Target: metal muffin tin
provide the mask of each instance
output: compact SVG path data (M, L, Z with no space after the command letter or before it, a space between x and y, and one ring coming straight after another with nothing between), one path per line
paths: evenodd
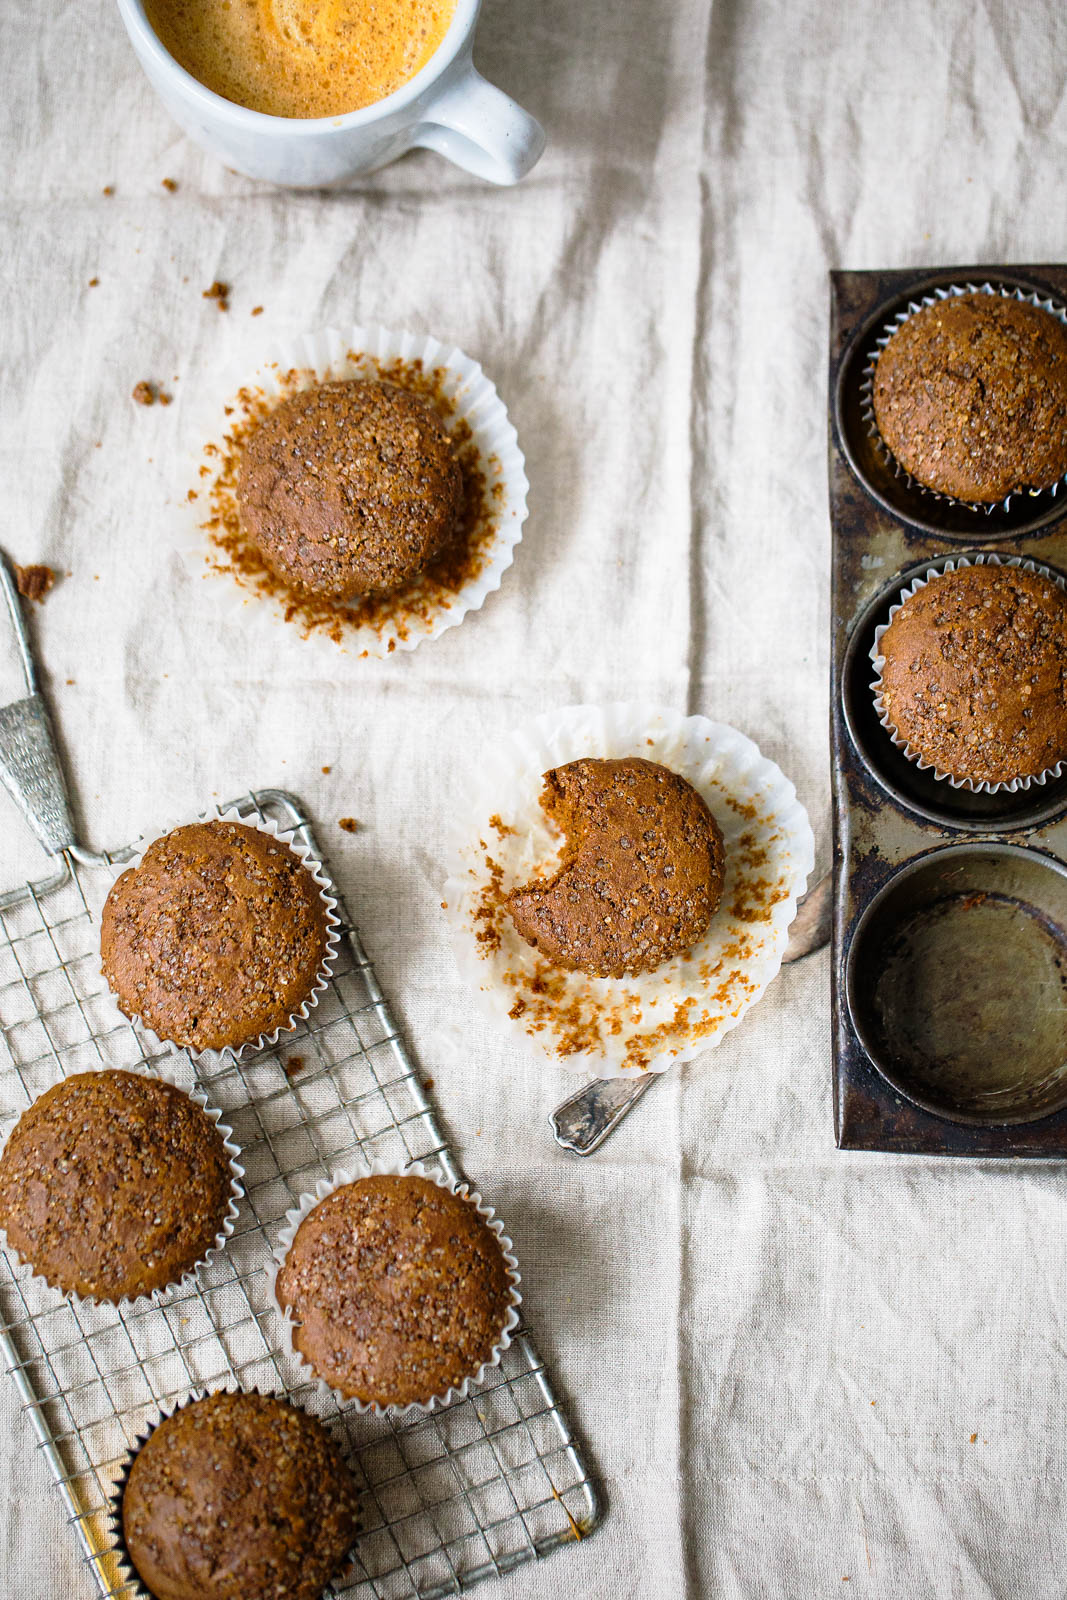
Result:
M973 794L921 770L894 746L874 711L869 653L875 628L911 577L971 552L1026 557L1067 573L1067 495L1018 496L988 512L941 500L894 474L870 435L862 391L864 370L881 329L909 304L950 285L991 283L1067 303L1067 266L963 266L932 270L831 273L829 492L832 539L831 721L835 883L832 948L835 1133L840 1148L971 1156L1056 1157L1067 1155L1067 776L1012 793Z

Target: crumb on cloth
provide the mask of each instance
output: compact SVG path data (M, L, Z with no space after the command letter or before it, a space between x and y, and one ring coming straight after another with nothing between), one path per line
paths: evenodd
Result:
M344 817L338 820L338 826L344 831L348 833L353 834L357 832L359 827L359 823L357 819L350 817Z
M132 391L132 399L141 406L150 406L158 402L161 406L169 406L172 402L172 396L157 385L147 380L142 380L135 385Z
M20 595L33 601L42 602L54 585L56 574L49 566L41 564L22 566L15 564L15 571L17 591Z
M220 280L214 280L210 287L202 292L202 297L207 300L214 300L220 312L229 311L229 299L230 285Z

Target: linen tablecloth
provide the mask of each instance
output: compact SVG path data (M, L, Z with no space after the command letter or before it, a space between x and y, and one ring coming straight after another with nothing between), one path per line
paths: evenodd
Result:
M1057 1600L1064 1594L1062 1494L1067 1463L1067 1198L1060 1168L845 1155L833 1149L827 955L785 970L737 1032L655 1088L619 1134L586 1163L556 1151L544 1118L573 1080L526 1057L477 1010L457 978L439 906L444 846L480 747L529 714L570 703L641 697L737 724L797 782L828 866L828 531L825 466L827 269L1065 258L1067 14L1057 0L761 5L755 0L486 0L477 62L545 123L549 150L527 183L499 192L422 153L339 195L276 193L229 173L183 138L151 95L108 0L5 0L0 19L3 272L0 411L4 546L67 574L33 618L86 840L101 848L251 785L285 785L303 796L464 1162L507 1220L523 1264L528 1311L605 1485L610 1513L593 1540L483 1589L506 1597L878 1597ZM273 649L207 608L174 552L173 479L184 427L222 369L257 360L272 336L361 319L433 333L483 361L517 424L532 487L525 539L498 595L441 640L385 662L336 659L279 630ZM76 1600L91 1588L9 1382L0 1383L0 1589L40 1600ZM0 799L3 886L40 869L40 853ZM129 397L139 379L163 382L176 403L142 410ZM228 313L201 295L215 278L232 284ZM458 1055L441 1043L458 1021L467 1043Z

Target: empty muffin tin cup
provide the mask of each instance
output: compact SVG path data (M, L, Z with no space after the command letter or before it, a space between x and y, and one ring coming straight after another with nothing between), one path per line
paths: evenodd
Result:
M1006 843L967 841L928 852L905 865L878 892L856 923L845 962L845 992L852 1023L872 1063L894 1089L924 1110L953 1122L1003 1126L1033 1122L1067 1107L1067 865L1039 851Z
M905 603L930 582L949 572L975 565L990 565L1019 568L1046 577L1067 594L1067 583L1062 576L1044 565L1023 557L1004 557L994 553L979 553L969 557L959 557L932 564L900 591L897 599L890 607L884 621L875 628L874 640L869 653L875 676L871 686L876 714L892 743L922 771L931 772L936 780L945 782L953 788L966 790L976 794L1016 793L1061 777L1065 768L1061 761L1035 774L1025 775L1001 782L976 781L969 778L958 778L942 770L929 761L900 734L891 721L882 696L881 676L885 666L885 658L881 651L881 641L893 619Z
M861 379L862 416L880 458L907 488L933 501L987 515L999 510L1007 513L1013 499L1020 495L1032 502L1054 497L1067 483L1067 475L1046 488L1014 491L998 502L970 502L933 489L917 480L896 458L882 437L875 417L873 394L875 373L879 357L891 338L912 317L924 309L953 298L971 294L985 294L1026 303L1051 314L1067 328L1067 308L1050 298L1043 298L1036 292L1028 293L1019 287L988 282L980 283L954 284L935 288L932 292L914 300L883 325L873 348L869 350Z
M328 987L338 956L341 922L337 912L337 900L331 892L332 883L308 846L300 842L293 830L284 828L270 818L244 816L238 807L212 807L206 811L179 819L141 835L129 859L113 863L113 885L128 871L138 869L150 844L183 826L218 821L237 824L268 835L287 847L297 858L317 886L326 921L326 942L323 957L306 998L290 1015L281 1027L218 1050L183 1046L158 1034L138 1015L125 1013L153 1052L168 1049L178 1052L184 1049L194 1062L241 1059L277 1044L282 1035L292 1033L300 1021L306 1021Z
M375 1161L363 1173L340 1169L301 1196L296 1206L285 1212L284 1224L266 1271L269 1295L282 1323L282 1346L285 1356L296 1365L302 1378L313 1383L321 1395L330 1396L356 1412L401 1417L425 1415L468 1397L471 1391L484 1382L490 1370L499 1365L519 1322L521 1278L512 1242L494 1211L467 1182L452 1183L437 1169L416 1161L403 1165ZM296 1348L293 1338L295 1321L288 1307L282 1305L277 1295L277 1278L302 1222L319 1203L336 1190L373 1176L420 1177L463 1199L476 1210L495 1238L506 1266L510 1295L505 1321L488 1359L458 1385L423 1402L413 1402L404 1406L362 1401L330 1386Z

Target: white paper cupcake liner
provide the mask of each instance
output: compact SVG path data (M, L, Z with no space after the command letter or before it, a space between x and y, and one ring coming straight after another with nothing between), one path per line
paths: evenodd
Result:
M196 1285L198 1273L222 1251L232 1234L239 1211L239 1204L245 1193L243 1182L245 1171L240 1159L242 1151L233 1139L231 1128L222 1122L222 1112L210 1105L204 1092L197 1087L186 1090L169 1064L162 1063L142 1072L135 1068L100 1068L106 1071L128 1071L144 1077L159 1079L182 1091L204 1112L222 1138L230 1169L230 1196L223 1224L212 1245L179 1279L149 1293L114 1301L62 1291L34 1269L8 1241L4 1229L0 1226L0 1243L6 1251L18 1278L24 1282L32 1281L55 1296L57 1303L87 1306L107 1305L116 1307L121 1312L150 1303L157 1306L168 1300L176 1291L189 1289Z
M404 1166L383 1162L372 1163L363 1173L339 1168L330 1179L320 1180L314 1190L301 1196L297 1206L288 1210L267 1270L269 1293L281 1319L283 1352L310 1378L320 1394L333 1396L343 1405L359 1413L401 1417L428 1413L467 1398L471 1391L483 1383L488 1372L499 1365L512 1340L512 1332L518 1326L521 1278L512 1243L494 1212L466 1182L453 1184L437 1170L417 1161ZM460 1384L426 1402L413 1402L405 1406L384 1406L347 1397L319 1376L293 1343L294 1319L278 1300L276 1286L279 1273L302 1221L318 1204L337 1189L371 1176L414 1176L427 1179L448 1192L461 1197L474 1207L496 1238L507 1268L511 1297L504 1326L489 1359Z
M1067 586L1061 576L1044 565L1029 558L1001 556L995 553L979 553L968 557L957 557L932 564L901 591L898 599L890 606L885 622L877 626L869 655L876 675L871 684L878 719L894 746L921 770L931 772L936 780L946 782L950 787L978 794L1015 793L1060 777L1065 769L1062 761L1036 774L996 783L956 778L929 761L900 734L891 721L883 700L881 676L886 664L879 645L886 630L905 602L930 582L949 572L974 565L991 565L1015 567L1047 577L1066 593Z
M409 650L457 625L496 589L513 560L527 513L528 482L516 432L497 390L479 364L461 350L424 335L392 331L374 324L308 333L274 346L257 370L232 373L222 386L229 412L205 416L196 430L192 458L186 465L178 494L184 529L179 551L197 583L218 602L223 616L243 627L262 626L275 641L274 624L292 626L285 598L261 594L241 582L202 524L209 513L208 492L220 466L218 447L234 426L234 397L243 393L261 395L267 403L322 381L378 377L391 363L420 364L424 373L441 373L440 392L455 408L445 425L451 430L464 421L469 426L485 483L485 502L491 509L492 534L484 540L476 572L455 591L442 596L416 579L403 594L412 598L370 625L341 624L335 638L316 627L307 637L325 642L335 657L338 650L358 656L385 657L398 650Z
M598 1077L626 1076L645 1070L660 1072L715 1045L741 1020L779 970L798 901L814 861L811 826L792 785L746 736L726 725L656 706L617 704L603 707L573 707L543 716L505 737L474 771L463 812L472 819L452 841L443 897L459 970L490 1014L530 1048L569 1070ZM543 773L581 757L617 758L630 755L658 762L687 779L704 798L724 834L726 875L722 899L706 933L693 949L636 978L598 978L556 967L520 937L500 902L500 893L552 870L561 843L540 809Z
M181 817L153 830L144 832L135 843L132 855L124 861L112 863L112 883L116 882L127 871L139 867L149 846L158 839L185 825L215 821L232 822L267 834L284 844L298 857L318 888L326 916L327 934L326 951L310 993L300 1007L292 1013L284 1026L235 1046L219 1050L198 1050L161 1037L135 1013L127 1017L152 1051L167 1049L188 1054L193 1061L219 1062L230 1058L238 1060L275 1045L283 1035L292 1032L300 1020L306 1020L328 987L338 954L340 921L331 882L309 848L298 840L292 830L287 830L270 818L248 818L235 807L222 808L215 806L194 815ZM114 1004L118 1006L117 999L109 988Z
M1002 500L991 502L969 502L931 488L915 479L893 454L882 437L875 418L873 399L874 376L878 358L889 340L910 317L927 307L951 298L976 293L984 293L1025 302L1050 313L1067 327L1067 307L1051 299L1042 299L1038 294L988 282L981 284L964 284L935 289L932 293L912 302L885 325L876 340L876 347L868 353L868 362L863 370L861 389L862 414L869 434L883 460L906 486L933 500L986 515L999 508L1007 512L1015 495L1025 493L1028 499L1053 498L1067 482L1067 475L1046 488L1012 492Z

